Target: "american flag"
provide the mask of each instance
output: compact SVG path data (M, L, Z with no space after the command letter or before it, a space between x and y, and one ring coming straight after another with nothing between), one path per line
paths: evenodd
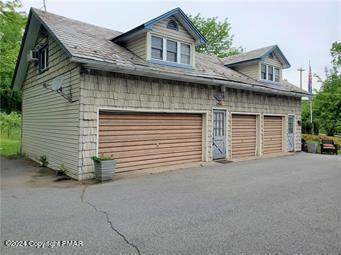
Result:
M309 67L308 82L308 92L311 93L312 93L312 75L310 63L309 62Z

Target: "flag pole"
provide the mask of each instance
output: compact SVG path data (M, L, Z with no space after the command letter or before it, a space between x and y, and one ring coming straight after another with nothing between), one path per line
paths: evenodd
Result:
M310 114L311 130L311 134L314 134L313 116L312 107L312 100L313 98L311 94L310 100ZM310 93L312 94L312 81L311 64L309 59L309 87L308 89Z
M310 121L312 125L313 128L313 122L312 109L312 98L311 96L310 103Z

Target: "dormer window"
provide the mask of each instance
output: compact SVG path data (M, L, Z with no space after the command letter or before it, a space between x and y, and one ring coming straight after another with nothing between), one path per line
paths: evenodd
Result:
M271 66L269 66L267 67L268 71L268 80L273 81L273 67Z
M158 37L154 36L152 36L152 52L151 50L152 58L154 59L163 60L163 38Z
M167 61L173 62L177 62L177 43L176 41L168 40L167 41Z
M261 79L266 80L267 76L266 69L266 65L265 64L261 64Z
M175 40L154 35L151 35L151 61L155 63L161 64L163 63L167 65L177 66L182 67L190 67L192 63L192 54L191 45Z
M167 23L167 28L170 29L178 31L178 24L175 22L177 21L171 20Z
M274 68L275 72L275 77L274 75L275 79L275 82L279 82L280 80L280 76L279 69L278 68Z
M261 80L263 80L275 82L280 82L280 69L276 67L262 63L261 66L261 70L260 74L261 76Z
M190 45L182 43L181 44L181 57L180 62L183 64L190 64Z

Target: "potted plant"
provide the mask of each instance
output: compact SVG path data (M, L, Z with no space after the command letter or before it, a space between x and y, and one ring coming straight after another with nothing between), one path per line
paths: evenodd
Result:
M307 145L307 152L310 153L317 153L317 144L312 142L308 142Z
M112 180L115 170L116 163L112 156L111 157L107 156L94 156L90 158L94 161L95 171L95 175L96 179L102 182L103 181Z

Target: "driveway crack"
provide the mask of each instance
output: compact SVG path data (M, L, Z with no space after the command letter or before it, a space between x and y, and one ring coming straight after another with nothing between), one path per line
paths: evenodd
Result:
M125 235L120 232L117 228L115 228L112 222L109 217L109 213L108 212L103 210L99 210L96 206L88 201L85 200L85 193L88 186L86 185L83 189L81 194L80 197L82 203L85 203L92 207L95 211L101 213L106 217L106 221L112 230L113 231L121 237L127 244L135 249L138 255L141 255L141 253L138 247L130 241L129 241Z

